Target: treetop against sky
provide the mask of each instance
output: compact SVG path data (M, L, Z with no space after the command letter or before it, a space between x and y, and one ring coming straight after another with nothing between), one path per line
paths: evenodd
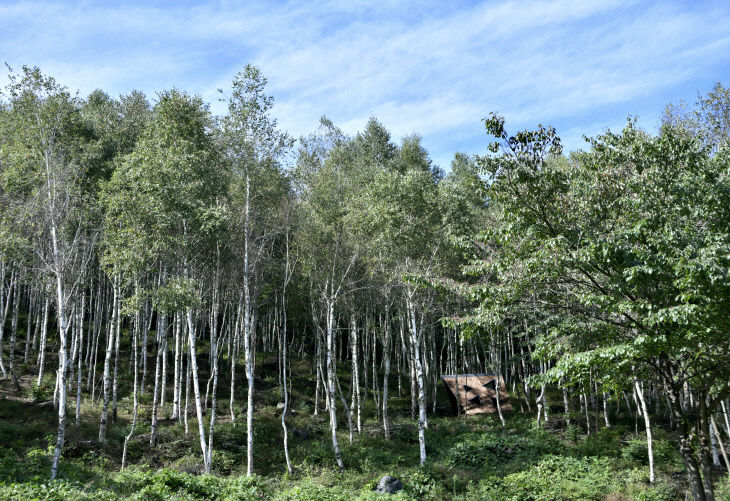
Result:
M584 147L581 134L594 135L607 127L620 129L628 114L640 116L639 125L654 130L665 104L680 99L690 101L730 75L730 5L722 1L680 2L617 1L595 2L560 0L549 2L384 2L123 2L46 2L5 1L0 4L0 54L15 70L24 64L37 66L84 96L99 87L113 95L139 89L150 95L173 86L201 95L218 114L225 111L216 89L229 90L233 76L249 62L261 68L277 101L273 111L282 128L298 138L316 128L320 115L327 115L348 134L362 129L369 116L375 116L399 138L416 131L424 136L424 144L437 164L447 169L454 151L484 153L486 146L480 121L490 111L499 111L516 128L533 128L537 122L555 125L568 150Z

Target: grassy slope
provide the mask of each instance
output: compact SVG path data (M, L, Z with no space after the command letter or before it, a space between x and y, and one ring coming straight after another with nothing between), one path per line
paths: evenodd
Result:
M398 397L397 378L391 378L392 440L384 440L381 424L376 421L372 393L366 401L362 433L349 445L346 417L340 408L340 441L347 471L337 472L332 454L326 414L312 415L314 386L310 363L304 359L293 363L292 415L287 418L290 429L308 430L308 440L290 435L290 451L295 473L286 475L280 416L275 406L281 399L274 356L261 355L257 371L254 468L256 477L245 479L245 425L241 407L245 402L245 383L238 383L237 407L239 422L231 422L228 412L227 363L222 364L213 465L215 476L199 475L201 462L192 402L189 435L182 424L168 419L172 394L169 386L157 447L149 447L150 389L142 399L140 422L128 452L130 468L119 474L122 442L130 424L132 406L128 381L121 381L119 419L110 427L106 446L96 443L100 406L86 402L82 408L82 425L74 428L74 405L70 405L67 438L58 482L49 483L50 456L55 438L56 413L51 405L37 405L51 398L46 391L32 389L33 368L23 368L21 394L12 391L9 381L0 381L0 499L270 499L335 500L376 499L371 489L382 475L389 474L402 479L407 489L394 499L513 499L517 500L576 499L683 499L684 475L671 435L658 426L655 445L659 480L654 487L647 484L646 447L631 415L619 416L616 423L586 437L581 427L565 427L561 419L553 419L550 429L535 430L533 417L516 413L508 417L508 425L504 430L494 416L459 418L444 415L432 417L427 435L428 468L418 468L417 424L410 417L410 396ZM727 482L720 482L718 499L729 499ZM45 378L45 387L53 387L53 374ZM340 382L347 383L350 375L343 371ZM440 403L447 404L446 396L440 392Z

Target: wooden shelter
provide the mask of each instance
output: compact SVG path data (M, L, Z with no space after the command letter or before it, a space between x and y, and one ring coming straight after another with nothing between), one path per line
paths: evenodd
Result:
M457 415L459 406L462 411L468 415L490 413L497 413L497 402L496 393L497 381L499 377L499 400L502 411L511 410L511 406L509 402L509 396L502 378L494 373L482 373L478 374L467 374L445 375L441 378L445 385L453 411Z

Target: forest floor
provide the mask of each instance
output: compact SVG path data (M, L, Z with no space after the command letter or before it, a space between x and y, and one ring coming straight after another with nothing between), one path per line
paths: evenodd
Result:
M75 389L69 399L66 441L57 482L48 481L58 416L51 403L54 373L46 374L41 390L36 387L29 367L21 367L21 392L15 391L8 380L0 381L0 499L33 500L99 499L342 500L384 499L372 490L382 476L388 474L401 480L405 489L390 499L441 500L655 500L684 499L686 481L676 442L663 422L654 429L657 482L649 485L646 441L634 416L623 406L617 417L610 412L612 427L605 427L601 415L598 430L585 435L585 416L574 416L572 426L565 426L561 397L556 396L548 425L538 429L532 412L507 414L507 426L503 428L496 416L452 417L444 390L440 387L437 414L430 416L426 437L428 466L420 469L416 421L410 417L410 398L405 377L400 397L396 376L390 382L391 441L385 440L381 422L376 419L372 391L366 398L362 431L349 443L346 415L339 402L339 438L346 470L339 472L334 461L327 413L314 414L314 378L309 360L292 361L291 413L287 418L293 474L286 473L281 420L277 404L282 401L275 355L260 354L256 373L254 433L254 476L246 478L245 380L238 382L236 390L236 422L231 421L228 396L230 385L223 373L219 385L213 459L213 475L201 475L202 461L191 399L188 435L182 423L169 419L173 389L168 384L165 407L161 410L157 446L149 446L151 387L141 396L139 421L128 451L128 467L120 473L122 445L131 425L132 405L129 380L120 380L118 418L108 429L108 441L102 445L97 440L101 405L84 399L79 427L75 427ZM722 471L717 472L717 499L730 499L730 484ZM341 380L346 393L350 374L342 372Z

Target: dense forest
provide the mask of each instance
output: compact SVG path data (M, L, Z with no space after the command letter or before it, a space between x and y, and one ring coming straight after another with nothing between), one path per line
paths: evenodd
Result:
M645 132L630 118L623 130L588 138L585 149L567 154L551 126L511 133L503 117L494 113L484 118L486 155L455 154L448 170L433 164L418 134L394 141L386 127L373 117L352 137L324 116L311 135L295 139L278 127L261 70L248 65L219 96L228 112L216 117L201 98L173 88L150 98L137 91L114 98L99 89L83 99L36 68L10 71L0 108L0 498L15 499L375 499L374 484L386 472L404 483L393 499L730 499L727 473L730 420L730 90L719 84L692 104L668 105L657 133ZM453 416L441 376L493 372L510 397L489 416L466 416L459 398Z

